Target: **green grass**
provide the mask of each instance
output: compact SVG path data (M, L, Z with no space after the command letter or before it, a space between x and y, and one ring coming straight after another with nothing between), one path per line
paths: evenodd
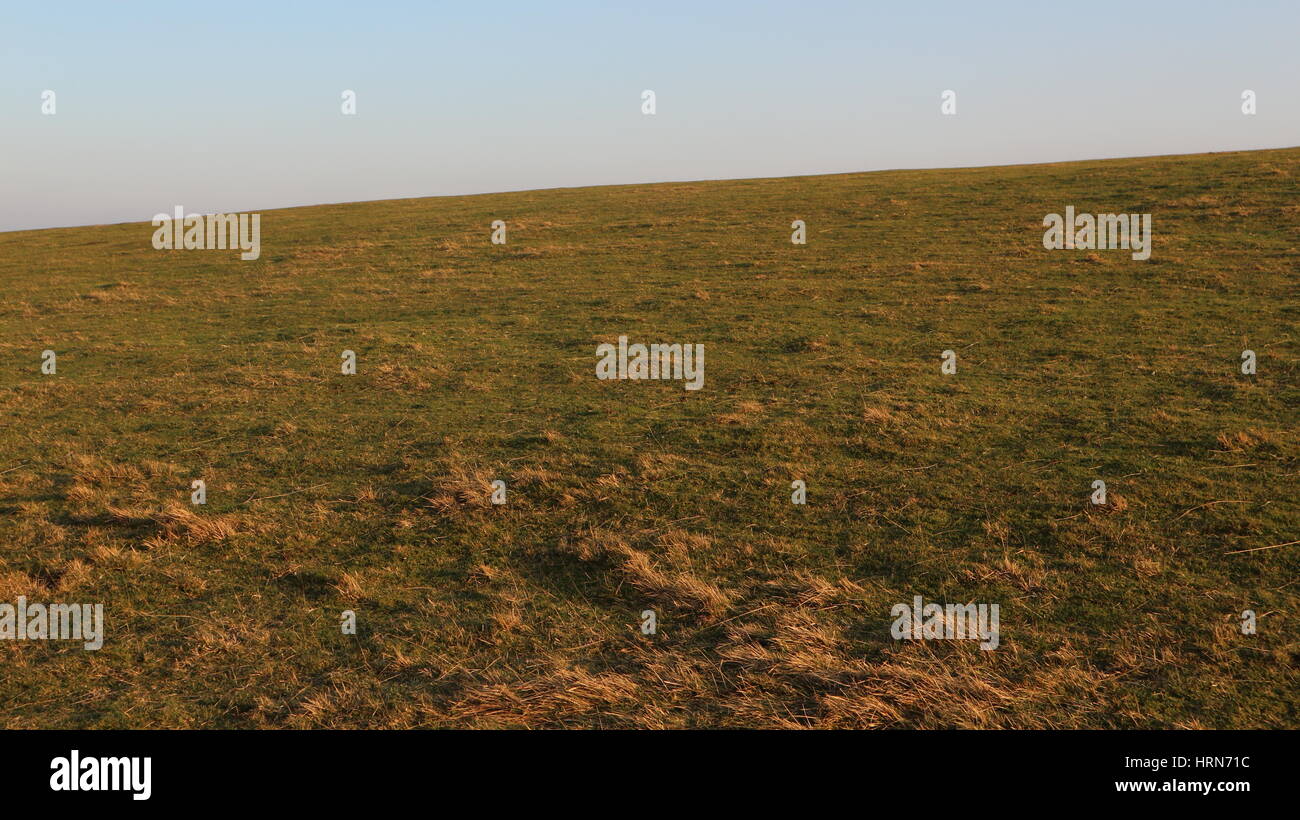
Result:
M242 263L236 251L154 251L148 224L0 233L0 600L103 602L108 637L98 653L69 642L0 641L0 727L722 727L1300 727L1299 546L1225 554L1300 539L1299 149L1065 164L574 189L311 207L262 213L262 258ZM969 642L893 642L889 607L919 594L932 601L999 603L1002 647L985 653ZM1041 220L1069 204L1081 212L1152 213L1155 251L1145 263L1122 251L1044 251ZM595 346L624 334L636 341L704 343L706 383L597 381ZM208 481L208 505L189 506L191 479ZM488 505L489 481L507 481L508 505ZM509 244L489 244L491 220L507 220ZM639 612L658 611L658 635L640 634ZM341 350L358 352L358 375L339 374ZM1240 634L1241 610L1259 612L1258 635ZM943 349L959 352L957 376L939 373ZM807 221L808 245L789 243L791 220ZM808 505L790 504L791 480L807 481ZM357 611L359 635L340 634L342 610ZM1110 505L1088 501L1096 478L1108 482ZM58 352L57 375L39 373L44 348ZM1258 352L1258 374L1239 373L1245 348Z

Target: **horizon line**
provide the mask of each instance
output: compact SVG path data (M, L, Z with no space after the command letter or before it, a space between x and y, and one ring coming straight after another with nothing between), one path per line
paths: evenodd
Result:
M291 204L267 208L205 212L201 216L223 214L258 213L349 205L360 205L414 200L464 198L535 192L584 190L588 189L690 184L717 182L737 182L890 173L909 171L950 171L1066 165L1108 161L1208 156L1219 154L1237 154L1300 149L1299 144L1264 148L1215 150L1186 153L1146 154L1018 163L1000 163L950 166L898 167L776 176L716 177L608 183L589 185L563 185L547 187L502 189L461 194L427 194L370 199ZM111 227L123 225L153 224L148 218L113 222L55 225L33 228L0 229L0 236L17 233Z

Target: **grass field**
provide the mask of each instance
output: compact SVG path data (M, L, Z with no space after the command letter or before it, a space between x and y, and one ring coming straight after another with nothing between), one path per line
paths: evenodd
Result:
M244 263L234 251L154 251L149 223L0 234L0 600L103 602L107 639L98 652L67 641L0 641L0 727L1300 727L1300 545L1300 506L1300 149L1046 165L592 188L334 205L262 212L262 258ZM705 345L705 387L687 392L679 381L598 381L595 348L620 337ZM913 599L1000 604L1001 647L983 652L971 641L894 641L890 608ZM1045 251L1042 218L1070 205L1085 213L1152 213L1154 249L1147 262L1120 251ZM190 505L191 480L207 481L207 505ZM807 245L790 244L792 219L807 221ZM342 350L357 351L357 375L340 374ZM492 480L507 482L507 504L489 504ZM508 244L489 243L494 219L507 221ZM1258 612L1258 634L1242 635L1240 614ZM658 634L641 634L644 609L658 612ZM957 374L940 373L944 349L958 352ZM57 374L40 373L44 349L57 351ZM793 480L807 481L807 505L791 503ZM356 611L357 635L341 634L342 611ZM1108 504L1090 502L1094 479L1108 484ZM1244 349L1258 354L1258 373L1241 374Z

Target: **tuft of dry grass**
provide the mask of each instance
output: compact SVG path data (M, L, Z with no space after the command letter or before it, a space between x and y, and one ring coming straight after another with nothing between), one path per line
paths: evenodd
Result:
M110 506L105 509L106 517L111 523L132 528L154 529L158 534L147 543L163 544L184 539L196 543L207 543L225 540L238 532L237 521L232 517L203 516L178 503L171 503L157 509L141 508L121 508Z

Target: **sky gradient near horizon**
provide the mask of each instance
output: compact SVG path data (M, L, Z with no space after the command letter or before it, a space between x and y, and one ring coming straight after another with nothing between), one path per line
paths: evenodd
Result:
M1084 7L1022 2L915 4L848 2L662 2L640 6L559 0L555 3L251 3L14 4L6 10L0 38L0 231L147 220L180 204L189 212L246 211L322 203L588 185L1024 163L1300 145L1300 2L1221 4L1095 2ZM939 113L944 89L957 91L957 116ZM339 112L344 88L357 94L356 116ZM1257 115L1240 112L1244 88L1257 93ZM642 89L655 90L657 113L641 114ZM56 93L56 114L41 113L44 90Z

